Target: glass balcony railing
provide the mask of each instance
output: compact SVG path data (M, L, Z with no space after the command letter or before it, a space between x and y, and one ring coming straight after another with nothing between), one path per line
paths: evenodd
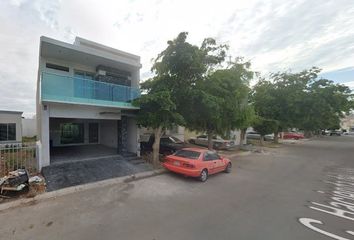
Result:
M41 96L42 100L72 103L79 103L102 106L132 107L131 101L140 96L140 92L138 88L136 88L120 85L113 84L91 80L69 76L65 76L51 73L42 72L41 81Z

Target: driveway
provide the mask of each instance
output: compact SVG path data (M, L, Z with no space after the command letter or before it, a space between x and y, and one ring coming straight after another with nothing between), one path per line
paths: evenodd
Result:
M125 176L145 171L152 170L152 167L139 157L124 157L117 155L113 156L77 161L65 161L59 164L53 164L42 169L42 173L46 180L47 187L47 191L52 191L72 186L99 181L111 178Z
M205 184L195 180L170 173L129 183L84 191L19 208L0 212L0 239L147 239L151 240L170 239L266 239L276 240L293 239L339 239L332 236L340 236L344 239L354 239L348 230L354 231L354 225L352 220L314 209L309 207L330 210L316 204L328 205L329 197L333 190L327 179L340 176L349 176L354 168L353 150L354 138L344 137L326 137L321 139L286 145L272 149L265 153L256 153L246 156L232 159L234 166L232 174L223 173L210 177ZM310 227L313 226L322 229L321 233ZM306 221L309 219L316 220L317 222ZM298 219L307 220L300 223ZM324 233L334 234L329 236Z

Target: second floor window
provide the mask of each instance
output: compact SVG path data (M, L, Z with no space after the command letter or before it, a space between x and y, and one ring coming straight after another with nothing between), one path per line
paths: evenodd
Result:
M74 77L76 78L80 78L90 80L94 80L94 73L87 72L85 71L75 70L74 73Z

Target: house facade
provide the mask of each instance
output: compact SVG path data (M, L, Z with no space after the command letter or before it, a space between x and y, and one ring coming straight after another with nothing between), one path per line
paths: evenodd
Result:
M138 56L115 49L81 38L76 38L74 43L70 44L46 37L40 37L39 65L37 87L37 125L39 148L39 168L50 165L53 151L59 148L61 152L74 151L74 147L89 146L93 149L99 146L103 146L120 154L129 153L137 153L139 149L138 137L139 133L135 118L138 108L132 105L132 100L140 96L139 85L141 64Z
M23 112L18 111L14 111L0 110L0 144L7 143L12 143L21 142L22 140L22 127L21 123L22 117Z
M341 129L346 131L347 132L353 133L354 131L354 114L352 113L348 115L341 119L341 124L340 122Z

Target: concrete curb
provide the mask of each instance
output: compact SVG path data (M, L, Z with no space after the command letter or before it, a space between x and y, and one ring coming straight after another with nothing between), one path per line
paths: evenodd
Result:
M241 152L230 154L221 153L221 155L226 157L229 158L240 156L246 156L251 154L253 152L251 151L243 151Z
M8 209L31 204L37 203L41 201L49 199L63 196L74 193L102 187L113 186L111 185L126 183L162 174L168 171L164 169L158 169L156 170L148 171L126 176L115 178L100 181L71 187L61 189L56 191L48 192L35 196L31 198L24 198L1 204L0 205L0 212Z

